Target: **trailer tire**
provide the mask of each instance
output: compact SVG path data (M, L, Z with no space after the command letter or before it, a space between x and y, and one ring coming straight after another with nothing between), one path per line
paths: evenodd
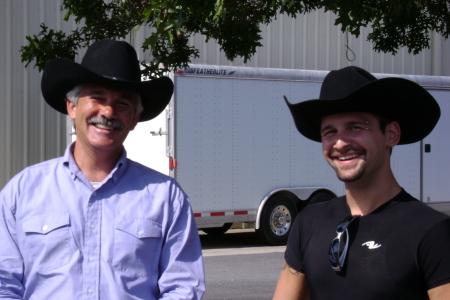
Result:
M221 227L215 227L205 228L201 228L202 231L211 236L218 236L223 234L230 229L233 223L226 223Z
M292 201L284 195L275 195L268 201L263 210L261 216L260 227L256 232L259 238L265 242L272 245L285 245L287 241L292 224L298 212Z

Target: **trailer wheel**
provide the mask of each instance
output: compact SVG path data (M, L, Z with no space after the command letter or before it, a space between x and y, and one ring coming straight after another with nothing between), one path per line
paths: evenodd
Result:
M260 228L256 232L263 241L272 245L285 245L293 222L297 214L297 211L293 203L286 197L282 195L275 196L268 202L263 210L261 217Z
M214 236L222 235L223 234L230 229L233 223L225 223L222 227L218 227L204 228L200 229L204 232L209 235Z

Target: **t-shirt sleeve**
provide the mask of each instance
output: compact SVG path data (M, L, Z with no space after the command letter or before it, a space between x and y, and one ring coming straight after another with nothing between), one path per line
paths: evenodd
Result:
M420 266L428 289L434 288L444 284L450 283L450 219L447 219L438 223L429 230L422 239L418 253Z
M303 257L301 249L301 222L302 218L300 213L297 217L293 223L289 236L285 253L285 260L288 265L295 270L299 272L303 273Z

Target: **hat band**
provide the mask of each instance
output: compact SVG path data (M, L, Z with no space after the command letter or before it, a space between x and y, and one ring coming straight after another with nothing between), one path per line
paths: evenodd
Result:
M136 81L122 78L118 77L110 76L102 75L102 77L109 79L111 79L121 81L135 82L139 82L141 81Z

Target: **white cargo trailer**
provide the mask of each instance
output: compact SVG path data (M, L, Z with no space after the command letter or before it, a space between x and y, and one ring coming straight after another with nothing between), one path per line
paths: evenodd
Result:
M309 140L300 135L296 129L289 111L283 99L285 94L291 102L298 102L319 97L320 85L328 71L270 69L203 65L192 65L188 68L171 74L175 84L174 96L166 112L166 123L153 129L153 136L167 136L166 154L170 165L169 174L177 180L189 196L198 227L207 233L218 234L225 232L233 223L242 222L255 229L259 236L271 244L281 244L285 243L292 221L303 207L310 203L328 200L334 196L344 194L344 184L336 179L334 172L327 164L321 153L321 144ZM394 147L392 159L394 172L400 184L415 197L442 211L450 210L450 163L446 156L450 143L446 133L450 128L450 77L412 76L400 76L414 81L427 88L440 104L442 112L441 118L433 133L424 140L414 144ZM148 153L134 159L151 166L150 160L162 160ZM150 131L149 137L140 135L136 142L150 139ZM126 145L129 152L134 146L131 139ZM399 75L373 74L379 78Z

